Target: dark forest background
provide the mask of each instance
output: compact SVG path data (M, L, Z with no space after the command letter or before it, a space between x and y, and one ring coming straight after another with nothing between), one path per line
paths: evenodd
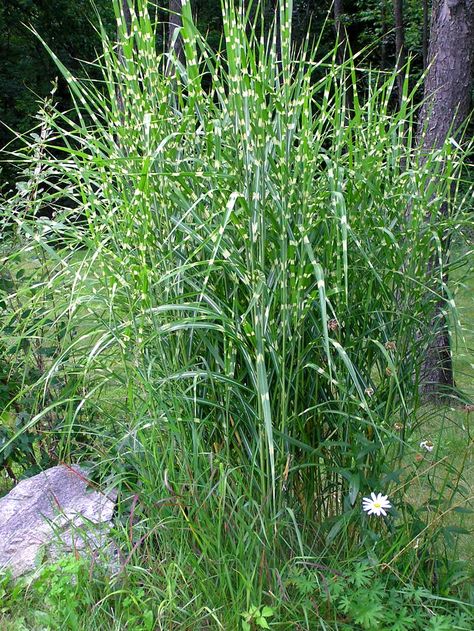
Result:
M94 60L99 53L100 41L96 29L100 19L109 33L114 33L115 23L112 0L81 0L74 2L67 0L2 0L0 6L0 147L10 146L15 137L13 131L23 133L32 128L39 101L50 92L57 75L57 67L34 32L38 33L66 66L76 75L87 74L94 76ZM427 53L430 6L429 0L400 0L394 3L390 0L339 0L333 3L328 0L295 0L293 14L293 36L296 47L300 45L309 28L312 38L321 37L320 48L322 53L333 47L339 23L341 37L347 35L352 51L364 51L364 65L370 64L379 69L393 68L396 62L396 32L403 46L403 58L412 57L410 73L415 81L423 70ZM209 42L218 49L221 36L220 0L193 0L192 7L199 25L208 35ZM0 185L5 191L14 181L14 173L5 153L0 172ZM61 109L67 110L70 106L69 94L64 81L60 78L55 97ZM164 24L157 32L166 31L167 5L157 5L157 19ZM397 10L401 12L403 23L396 28L395 17ZM274 4L267 1L265 12L271 16ZM157 38L157 45L162 47L165 37Z

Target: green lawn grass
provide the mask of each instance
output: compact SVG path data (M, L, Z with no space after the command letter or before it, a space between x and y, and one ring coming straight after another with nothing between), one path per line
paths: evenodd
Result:
M458 307L461 324L461 333L455 341L454 356L454 361L455 379L458 386L470 399L474 400L474 273L471 272L464 280L462 287L459 291L456 302Z
M446 494L451 493L450 486L460 484L459 512L449 514L446 520L447 525L457 525L471 532L474 530L474 409L461 403L455 405L427 406L420 411L420 424L418 430L410 437L413 450L411 465L419 474L410 490L410 497L414 503L427 501L430 496L429 479L439 485L446 485ZM453 336L453 362L455 383L463 398L471 402L474 398L474 275L471 271L461 279L454 277L458 284L456 300L460 324ZM471 534L456 535L459 557L470 561L474 561L474 539ZM430 454L419 449L419 443L424 440L431 440L434 444L434 451ZM417 454L424 457L422 462L415 461Z

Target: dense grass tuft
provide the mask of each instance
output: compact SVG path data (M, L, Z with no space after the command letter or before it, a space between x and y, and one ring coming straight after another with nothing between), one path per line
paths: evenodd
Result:
M319 621L311 595L322 600L330 577L353 575L354 559L384 568L383 579L371 577L381 591L384 580L423 584L447 596L452 572L446 516L467 501L457 494L460 478L437 458L415 467L412 434L418 427L420 362L435 331L426 325L439 299L457 322L454 302L443 278L450 265L460 267L463 259L446 256L442 248L466 221L468 198L459 192L463 152L453 141L421 162L414 143L416 106L407 81L400 110L392 111L395 73L377 74L358 66L355 58L337 66L335 51L322 60L311 46L296 52L291 45L291 4L280 5L279 30L258 25L229 0L223 3L224 35L222 50L215 54L195 27L188 2L183 5L184 66L172 53L156 52L155 31L144 0L132 12L131 36L119 20L119 45L103 35L102 84L75 79L51 52L70 87L77 108L68 115L55 110L54 97L42 108L37 134L22 154L26 179L6 207L11 238L6 258L14 285L2 323L26 382L5 413L12 413L27 393L32 416L10 440L35 430L57 459L78 458L91 464L101 479L121 488L117 536L125 545L121 574L94 610L100 625L121 608L128 615L120 596L143 590L129 610L149 607L156 628L238 628L244 620L254 629L265 605L274 628L384 628L379 609L373 623L357 616L357 596L346 611L338 591ZM361 512L361 497L375 490L388 494L394 507L387 519L369 518ZM421 479L433 484L429 500L410 497L412 483ZM440 208L448 196L454 212L447 219ZM404 596L389 606L397 611ZM349 88L353 110L346 107Z

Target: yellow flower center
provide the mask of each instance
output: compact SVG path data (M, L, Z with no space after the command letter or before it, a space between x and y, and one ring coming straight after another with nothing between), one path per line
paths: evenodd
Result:
M378 502L374 502L374 505L373 503L374 508L381 508L381 504Z

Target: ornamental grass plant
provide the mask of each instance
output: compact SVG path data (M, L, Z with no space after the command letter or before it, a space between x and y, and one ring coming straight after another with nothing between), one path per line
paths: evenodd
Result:
M437 411L421 406L419 384L423 353L444 321L432 322L433 310L440 300L456 331L455 283L446 284L450 269L464 267L466 254L449 254L445 245L461 239L473 201L462 179L465 151L453 140L421 161L416 145L417 88L406 80L400 109L393 106L396 73L372 72L357 55L338 65L336 50L323 57L310 39L300 51L291 44L291 1L279 5L277 27L260 19L260 7L246 9L224 0L222 10L224 37L216 53L195 26L189 2L183 3L183 59L155 45L163 25L154 22L147 0L138 0L128 29L116 2L118 41L112 41L101 27L100 82L73 76L50 51L74 98L74 111L58 112L52 95L39 112L37 129L25 138L25 149L13 156L25 174L16 194L5 200L2 260L10 280L3 300L2 327L22 383L4 409L5 418L28 406L28 419L4 441L3 450L16 446L23 435L35 435L39 452L57 461L82 461L99 482L120 488L115 534L123 549L118 573L89 586L82 615L75 610L75 624L118 629L299 629L421 629L444 619L468 630L470 622L466 574L450 553L460 514L469 510L470 497L462 491L462 472L449 459L423 454L411 435ZM374 492L389 496L388 516L362 512L362 498ZM378 590L372 616L356 609L371 580ZM405 603L430 602L412 621ZM414 499L410 493L413 481L424 483L427 495ZM342 599L341 578L346 577L351 602ZM452 210L447 217L440 208L447 198Z

